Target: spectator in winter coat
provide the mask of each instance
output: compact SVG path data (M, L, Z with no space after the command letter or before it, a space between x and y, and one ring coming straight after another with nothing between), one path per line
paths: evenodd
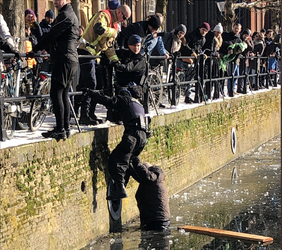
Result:
M214 27L213 31L209 31L205 37L206 41L203 47L203 50L207 49L205 53L207 56L211 56L211 58L208 58L205 62L205 72L208 74L205 74L206 78L210 79L210 74L212 74L212 77L215 78L222 76L222 72L219 70L218 59L220 55L218 51L222 45L223 40L222 38L223 28L221 24L221 22ZM223 93L224 82L222 81L217 81L209 82L209 81L205 83L204 91L207 96L208 99L212 99L211 98L212 83L214 86L214 94L213 99L215 99L219 98L219 92Z
M123 47L128 48L128 46L127 42L129 38L130 37L135 34L140 36L142 40L141 44L151 41L155 38L157 38L158 30L161 24L161 20L159 16L157 15L151 15L153 16L149 16L148 20L144 21L140 21L129 25L123 30L120 32L117 38L117 42L119 47Z
M77 17L73 10L69 0L62 0L58 1L54 0L54 5L58 11L58 15L54 21L51 29L46 35L33 49L34 52L50 47L50 52L54 65L52 73L50 96L53 104L53 109L56 120L56 127L50 131L42 133L42 136L46 138L54 138L58 140L62 139L64 140L70 137L70 128L69 124L70 118L70 108L68 96L70 87L78 68L78 61L77 44L79 36L78 31L79 25Z
M7 40L8 43L13 47L15 46L14 41L10 33L9 29L5 20L4 19L2 14L0 14L0 35Z
M240 38L247 46L245 50L244 50L239 58L240 60L239 71L239 75L248 74L249 74L249 59L247 58L248 59L244 58L249 56L249 55L252 50L253 52L254 47L251 35L251 30L247 29L245 29L242 33L240 37ZM237 89L237 93L247 93L247 89L244 88L247 86L244 86L244 80L243 78L239 78L238 80ZM248 77L246 83L247 85L248 83Z
M163 41L166 51L167 51L171 54L172 54L179 51L180 50L182 45L186 45L186 41L185 37L187 29L185 25L183 24L181 24L178 26L170 32L165 34L164 38L163 36Z
M265 47L264 38L263 34L258 32L254 32L253 35L253 40L254 48L252 52L251 51L250 56L254 56L256 57L262 55L264 51ZM249 63L250 74L256 74L259 69L260 71L260 64L263 62L259 59L255 58L250 58ZM253 83L253 87L256 91L259 87L259 86L257 83L257 77L255 76L252 77ZM261 85L260 87L262 87Z
M198 55L200 53L201 53L206 40L205 37L209 30L210 30L210 25L205 22L201 24L201 26L195 29L191 32L185 35L186 42L186 46L182 45L180 51L182 56L194 56L196 60ZM196 83L195 90L195 97L194 101L195 103L202 102L203 98L203 94L201 91L202 88L200 88L199 83ZM186 95L185 98L185 103L191 103L190 97ZM195 59L184 59L182 60L192 64L194 60ZM203 72L201 72L204 69L200 68L200 74L201 76ZM188 91L185 92L188 93Z
M33 47L38 43L36 37L32 34L31 33L30 27L27 23L25 26L25 33L26 39L25 41L26 53L28 53L33 50ZM27 60L27 64L28 68L33 69L34 67L37 63L35 58L28 58Z
M170 224L170 213L168 195L165 184L165 175L163 171L159 166L153 165L153 166L149 163L142 163L138 157L133 157L132 164L133 168L131 172L132 177L139 183L139 186L135 196L140 215L140 219L141 229L146 230L155 230L162 231L168 228Z
M44 35L49 32L49 31L51 28L53 20L54 22L55 16L54 12L51 9L47 11L46 10L45 17L40 23L40 26L42 30L43 35Z
M226 32L222 33L223 43L220 49L220 53L224 55L231 54L233 53L232 46L229 46L237 43L241 43L242 41L240 38L240 33L242 28L241 24L238 23L234 24L231 32ZM233 72L235 76L239 76L239 61L235 62L238 58L239 54L237 54L233 59L233 60L229 62L228 68L228 72L230 76ZM227 84L228 92L229 96L233 96L236 92L235 88L237 83L237 79L236 78L232 84L232 79L228 79Z
M34 12L30 9L26 9L25 12L25 23L30 25L31 33L36 37L38 41L40 40L43 34L42 30L38 22L37 23L37 18Z

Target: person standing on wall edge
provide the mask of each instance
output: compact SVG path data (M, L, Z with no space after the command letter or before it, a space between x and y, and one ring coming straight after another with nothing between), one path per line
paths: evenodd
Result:
M118 32L118 23L131 17L131 11L128 5L121 5L115 10L110 10L108 9L100 11L93 16L89 22L81 38L87 42L85 43L81 43L78 49L79 54L96 56L104 52L107 58L113 63L118 62L118 58L115 52L114 42ZM86 80L80 81L80 88L99 89L103 89L103 80L99 78L100 79L96 82L96 75L100 78L103 74L101 62L97 74L93 74L93 70L95 70L95 60L83 59L83 63L80 59L81 78L83 76ZM87 125L96 125L100 123L100 121L94 113L97 104L93 98L92 100L86 96L85 97L81 104L81 112L80 123Z
M58 140L69 138L71 134L69 125L70 115L70 107L68 97L69 89L78 68L78 59L77 48L76 48L79 36L79 25L77 17L73 10L69 0L54 0L54 5L59 12L57 17L54 21L51 29L39 43L35 46L30 54L46 48L50 46L49 52L54 63L52 74L50 96L53 104L53 108L56 120L56 126L54 130L42 133L42 136L46 138L54 138Z

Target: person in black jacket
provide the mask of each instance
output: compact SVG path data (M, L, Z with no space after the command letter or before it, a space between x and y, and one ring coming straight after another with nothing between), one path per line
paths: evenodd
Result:
M131 84L128 88L123 88L120 90L118 95L111 97L106 96L100 91L91 90L87 89L88 95L98 103L105 105L108 108L116 109L120 114L125 130L121 141L112 152L109 158L108 164L109 174L114 181L115 189L113 193L107 197L107 200L112 200L121 199L127 197L125 187L128 180L129 164L132 156L138 156L146 145L147 141L147 134L148 126L145 120L145 112L143 107L137 99L140 99L142 95L142 87L135 84Z
M46 11L45 16L44 20L43 18L42 20L39 25L40 25L43 35L43 36L47 33L48 33L52 26L52 22L54 21L55 17L55 16L54 12L50 9L51 10Z
M121 62L114 65L116 70L117 86L117 93L121 87L127 87L130 82L135 82L139 86L141 78L146 70L146 58L140 53L141 47L141 37L137 35L132 35L128 40L129 50L125 49L121 49L116 52L120 61Z
M250 56L254 56L256 58L250 58L249 61L249 67L251 74L256 74L260 69L261 71L261 63L263 63L262 60L257 58L257 56L261 56L263 54L265 47L264 39L264 35L263 34L258 32L254 32L253 35L253 40L254 48L252 52L251 51ZM253 84L252 89L253 87L256 91L257 90L261 87L259 82L259 84L256 76L253 76L252 79L253 80L252 83Z
M130 37L135 34L140 36L142 38L142 42L141 43L143 44L157 37L158 30L161 24L160 16L156 15L151 15L153 16L149 16L149 19L145 21L140 21L129 25L119 33L117 39L117 43L119 47L124 48L122 47L128 48L128 46L127 42L129 38Z
M223 32L222 36L223 40L223 43L221 47L219 52L224 55L233 53L233 50L228 50L229 45L231 45L237 43L241 43L242 41L240 38L240 33L242 28L241 24L237 23L236 22L233 26L233 27L231 32ZM229 65L229 74L230 76L233 72L235 76L239 76L239 61L237 61L239 54L237 55ZM231 81L233 80L229 79L228 79L227 83L228 93L231 98L236 92L235 87L237 83L237 79L235 79L233 83ZM233 68L232 66L233 63Z
M195 29L191 32L185 35L186 43L186 45L181 47L180 52L182 56L194 56L196 60L197 59L197 55L202 52L202 49L204 45L206 40L205 37L209 30L210 30L210 25L205 22L201 24L201 26ZM200 83L197 82L195 88L195 95L194 102L197 103L202 101L203 99L203 94L199 85ZM190 97L186 95L185 98L185 103L190 103ZM183 59L189 63L193 63L194 59ZM200 69L200 75L202 75L203 68L201 66ZM187 94L190 91L186 91ZM199 63L202 64L202 62Z
M240 60L239 71L239 75L247 74L249 73L249 69L247 63L250 60L245 58L248 57L251 51L253 51L254 47L251 37L251 32L249 29L245 29L242 33L240 37L240 38L247 46L245 50L244 50L239 58ZM242 93L246 94L247 93L247 89L245 89L244 82L244 78L239 78L238 80L237 89L237 93ZM248 84L248 79L247 77L246 84Z
M78 59L77 48L76 48L79 36L78 29L79 31L79 25L77 17L71 5L68 0L54 0L54 5L59 11L57 18L55 19L52 27L46 35L33 49L34 52L44 49L50 46L49 52L54 63L52 74L50 96L53 104L53 108L56 120L56 126L54 130L42 133L42 136L46 138L65 139L70 137L69 119L70 117L70 107L68 97L69 89L78 68Z
M219 54L219 50L221 46L223 41L222 38L223 28L221 24L221 22L214 27L213 31L209 31L205 37L206 41L203 47L203 50L207 49L205 53L206 55L211 57L212 58L208 58L205 62L205 73L206 71L205 77L209 79L210 79L210 74L212 74L212 78L217 78L221 76L222 76L222 72L219 70L218 59L220 55ZM213 99L215 99L219 98L219 92L223 93L224 83L224 81L209 81L205 82L204 92L208 99L212 99L211 98L212 83L214 86L214 92Z
M131 175L139 184L139 186L135 196L140 215L140 222L142 230L155 230L162 231L168 228L170 224L170 214L168 194L166 188L164 180L165 180L165 174L162 169L158 166L154 165L153 166L149 163L142 163L138 157L134 157L132 161L131 170Z

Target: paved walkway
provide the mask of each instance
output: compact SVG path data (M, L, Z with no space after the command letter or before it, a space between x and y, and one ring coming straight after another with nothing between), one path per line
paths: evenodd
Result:
M46 139L41 136L41 133L51 129L55 124L55 120L54 116L48 116L43 124L39 130L35 132L24 130L19 130L15 131L14 138L10 140L4 142L0 142L0 149L22 145L36 142L44 140L53 140L50 138ZM177 106L170 106L167 100L163 100L163 104L167 107L163 108L159 108L159 115L163 115L183 110L190 109L200 106L205 105L204 102L200 104L185 104L184 101L183 96ZM108 121L106 123L95 126L81 126L81 131L89 131L107 127L118 126L115 124ZM102 118L106 118L106 111L105 107L101 105L97 105L96 111L95 113L98 117ZM78 129L73 118L72 117L71 124L72 134L78 133ZM262 90L250 92L246 95L252 95L260 92L271 91L273 87L269 87L271 88ZM217 100L213 100L212 102L223 102L223 97ZM156 111L150 111L150 116L156 116ZM235 96L232 98L237 98L243 95L241 94ZM230 99L230 97L224 97L224 99ZM207 102L208 106L211 102L211 101ZM281 88L279 84L277 88ZM227 93L227 90L224 91Z

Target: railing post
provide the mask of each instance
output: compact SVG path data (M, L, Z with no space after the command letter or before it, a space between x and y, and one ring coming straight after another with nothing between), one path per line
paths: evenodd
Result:
M244 72L244 76L245 74L243 81L243 85L244 83L243 88L243 94L247 94L247 80L248 76L246 63L246 59L243 59L245 63L243 63L243 66L244 68L242 72Z
M269 56L267 57L266 66L266 73L267 71L266 80L266 86L265 86L268 90L269 86L269 82L271 78L269 66Z
M0 141L6 141L8 139L7 136L7 135L4 124L4 96L0 96Z
M173 62L172 65L172 81L174 84L172 86L172 96L171 105L177 106L176 105L176 90L178 86L176 85L178 84L176 80L176 55L174 55L174 57L172 61Z
M257 68L256 73L257 77L256 75L256 80L254 84L255 85L254 90L258 90L259 89L258 85L259 87L259 83L260 69L261 69L260 63L259 64L258 62L260 62L260 58L259 56L256 56L257 59ZM258 68L259 66L260 68Z

